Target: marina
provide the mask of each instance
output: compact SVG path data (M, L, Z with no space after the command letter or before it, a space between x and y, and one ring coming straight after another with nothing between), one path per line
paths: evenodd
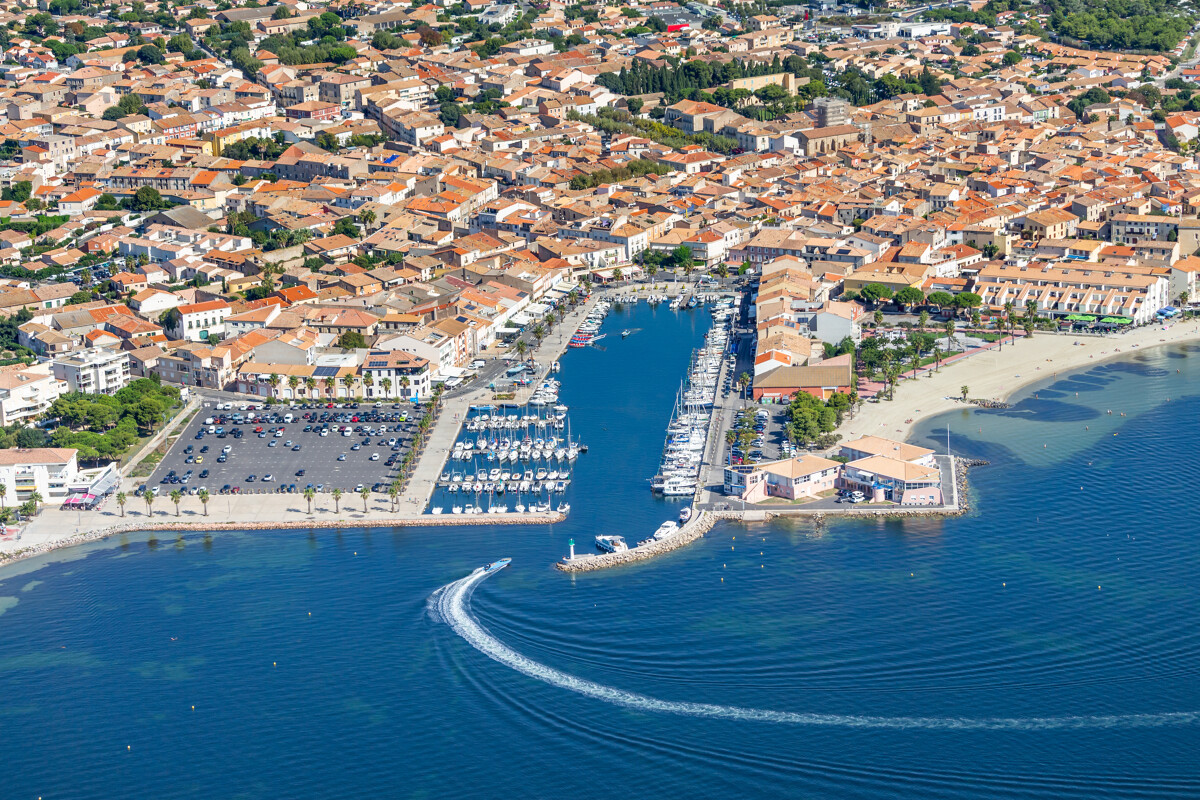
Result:
M694 352L686 380L679 390L667 432L658 472L651 481L651 490L667 497L693 497L698 489L705 450L708 446L713 420L713 412L724 375L733 367L734 354L730 351L731 331L728 309L733 307L734 300L723 300L712 308L714 324L707 332L703 346Z
M557 402L559 381L547 380L534 393L539 402L521 407L510 405L488 405L472 406L463 424L461 437L455 442L430 503L432 515L440 515L448 510L451 515L547 513L553 511L564 514L570 511L570 505L560 498L572 482L572 465L588 447L572 439L566 417L568 407Z

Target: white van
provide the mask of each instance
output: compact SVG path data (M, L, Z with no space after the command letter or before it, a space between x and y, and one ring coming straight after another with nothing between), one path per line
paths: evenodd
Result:
M284 422L288 424L292 423L294 418L292 413L288 413L284 415Z

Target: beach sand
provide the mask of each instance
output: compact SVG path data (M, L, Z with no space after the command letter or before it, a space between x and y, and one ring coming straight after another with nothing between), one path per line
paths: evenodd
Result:
M940 371L903 381L896 386L894 401L867 402L837 430L843 443L870 434L904 441L909 437L915 424L930 416L965 407L961 399L961 386L969 387L969 398L1004 401L1027 385L1157 346L1200 340L1200 321L1188 321L1146 326L1131 332L1102 337L1037 332L1031 339L1018 339L1016 343L985 351L943 367Z

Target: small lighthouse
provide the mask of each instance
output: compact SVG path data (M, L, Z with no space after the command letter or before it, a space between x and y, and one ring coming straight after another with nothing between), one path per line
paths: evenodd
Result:
M574 561L575 556L574 548L575 544L573 538L569 540L569 553L568 560Z

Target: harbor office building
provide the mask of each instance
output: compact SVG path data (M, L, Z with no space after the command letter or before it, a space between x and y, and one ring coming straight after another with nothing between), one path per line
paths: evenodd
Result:
M837 479L841 466L839 462L812 455L806 454L798 457L750 465L728 465L724 471L724 494L739 496L744 502L757 503L773 498L791 501L803 498L817 498L821 493L835 489Z
M879 437L868 436L841 446L839 455L849 460L845 463L807 454L783 460L753 464L727 466L724 471L724 493L748 503L762 503L773 498L789 502L805 499L815 499L836 488L862 492L869 502L935 506L942 504L941 473L932 450Z
M840 446L840 455L849 459L842 471L840 487L853 491L861 491L870 502L890 502L902 505L940 505L944 502L941 487L941 471L936 463L933 450L880 437L868 436Z

